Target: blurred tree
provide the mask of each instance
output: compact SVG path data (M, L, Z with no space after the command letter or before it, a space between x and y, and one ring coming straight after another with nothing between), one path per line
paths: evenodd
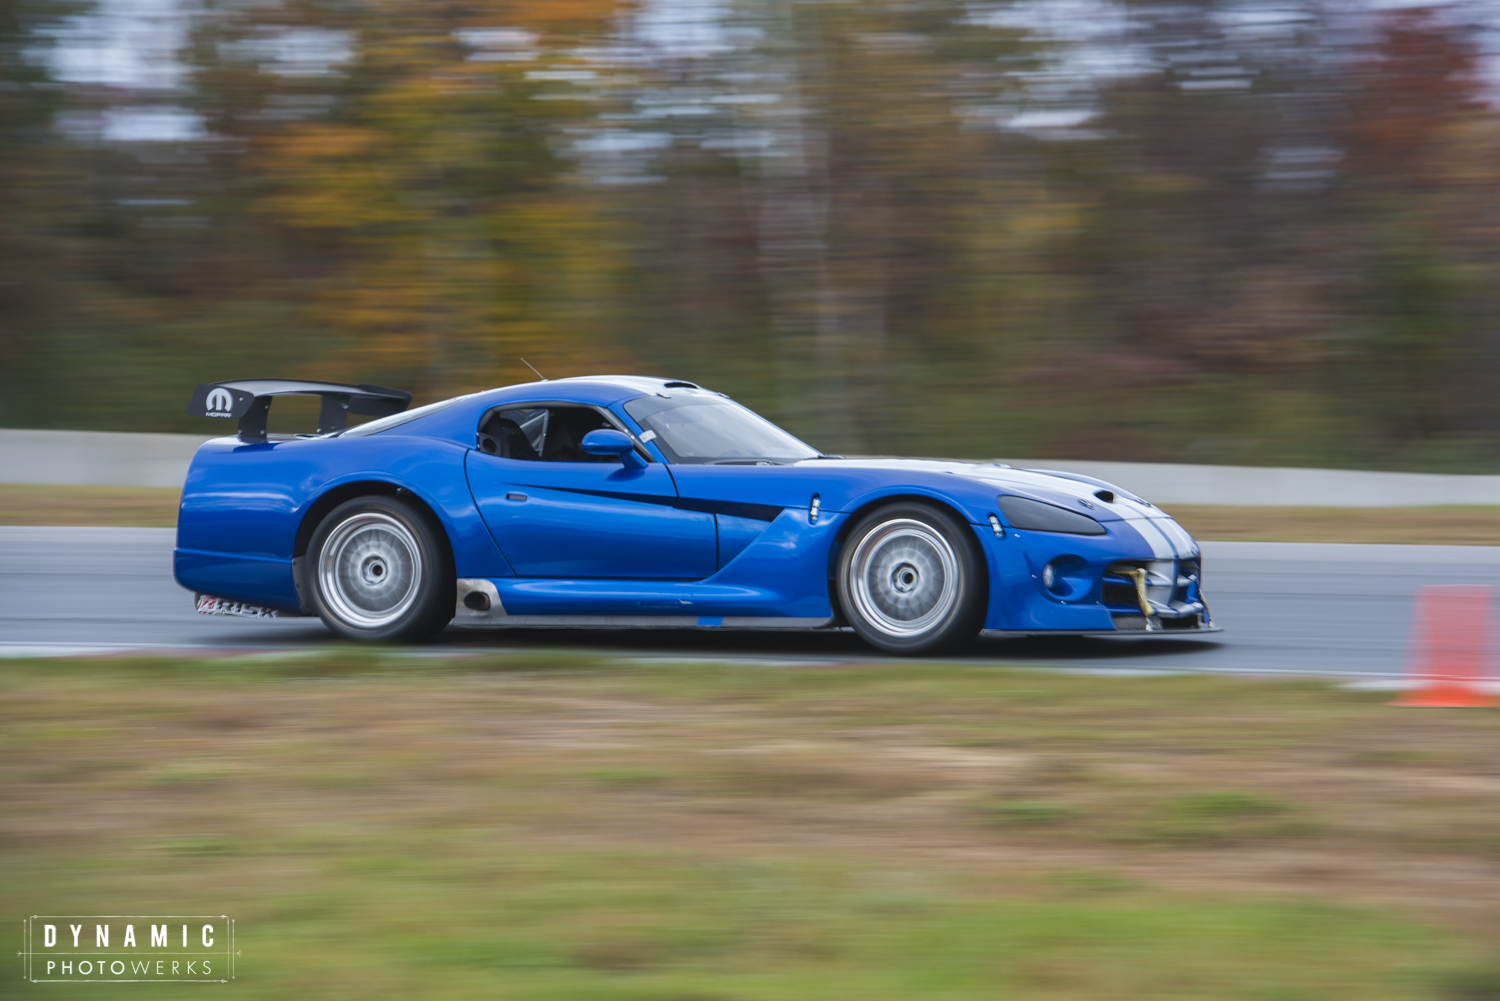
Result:
M593 311L612 268L596 197L571 176L572 165L562 154L568 124L582 120L597 93L582 85L597 74L580 56L579 47L606 36L617 8L613 0L487 4L410 0L368 9L311 0L277 6L243 5L206 20L194 47L198 107L246 185L253 212L283 231L317 324L339 335L345 348L320 362L320 368L372 367L429 398L487 386L524 374L519 355L555 375L622 363L625 354L609 344Z
M70 201L72 189L67 144L52 128L68 96L50 75L47 59L56 33L69 19L87 9L84 3L60 3L47 0L0 0L0 192L4 192L0 210L0 425L22 422L32 395L26 387L41 374L31 360L49 332L60 320L56 304L66 298L64 292L70 272L69 226L77 222Z
M1497 179L1478 150L1494 148L1483 123L1495 114L1481 99L1471 31L1421 10L1368 15L1334 29L1316 7L1283 9L1256 21L1258 32L1234 31L1233 4L1200 1L1136 11L1133 31L1157 68L1104 89L1100 130L1108 137L1085 155L1058 149L1096 206L1066 260L1096 296L1084 327L1095 339L1068 369L1083 393L1152 394L1154 403L1122 409L1102 435L1083 424L1056 445L1063 455L1114 450L1142 457L1212 461L1425 465L1496 453L1494 380L1475 358L1491 358L1496 302L1477 293L1494 285L1491 243L1463 235L1477 225L1490 232L1492 215L1472 213ZM1372 40L1352 52L1341 40L1352 35Z
M665 180L635 219L636 226L674 228L654 241L680 255L663 308L681 311L674 336L685 322L764 345L758 358L731 377L734 387L827 450L883 451L916 445L949 419L941 403L913 385L918 372L965 380L977 358L1003 346L1001 312L984 255L995 231L1015 226L1003 144L992 122L999 103L1019 85L1010 71L1036 49L1019 30L990 23L973 4L940 0L926 3L742 0L725 18L736 44L668 64L675 76L661 85L673 98L654 99L641 114L643 128L666 131L674 141L656 160ZM705 266L721 273L704 281Z
M1388 11L1374 25L1375 38L1348 76L1343 199L1345 217L1360 220L1360 240L1352 248L1358 267L1347 296L1355 313L1339 390L1382 447L1401 452L1417 440L1436 453L1464 438L1498 456L1495 360L1496 280L1495 213L1480 210L1500 184L1500 161L1494 160L1493 110L1485 105L1477 49L1464 25L1441 17L1431 9Z
M1333 68L1306 11L1290 6L1259 22L1257 34L1231 31L1233 5L1213 0L1132 9L1131 32L1152 69L1104 87L1095 126L1102 138L1087 151L1055 150L1076 190L1092 207L1063 260L1091 292L1071 353L1068 401L1084 420L1059 427L1051 451L1068 456L1112 451L1157 459L1229 462L1263 461L1274 455L1315 462L1298 430L1310 421L1333 435L1313 373L1327 316L1323 292L1334 276L1324 251L1332 222L1325 198L1338 154L1328 147L1327 120L1334 112L1323 95ZM1111 401L1108 420L1098 421L1100 398Z
M734 393L827 450L976 456L1025 455L1492 470L1500 459L1500 118L1464 8L1390 10L1306 0L1264 7L1233 0L1100 4L1086 25L1057 0L730 0L685 4L590 0L391 0L356 6L337 0L204 0L194 5L180 82L153 89L57 84L46 73L48 41L77 9L66 0L0 0L0 264L0 423L54 426L199 429L179 411L192 382L237 374L302 374L409 385L423 398L530 378L521 355L552 376L624 368L688 378ZM109 126L142 109L185 109L185 129L146 140Z
M1374 26L1377 39L1363 55L1349 75L1349 120L1344 129L1348 169L1357 177L1421 188L1443 181L1442 165L1433 157L1454 125L1486 110L1482 98L1484 82L1479 71L1480 54L1465 25L1442 20L1432 8L1413 8L1383 13Z

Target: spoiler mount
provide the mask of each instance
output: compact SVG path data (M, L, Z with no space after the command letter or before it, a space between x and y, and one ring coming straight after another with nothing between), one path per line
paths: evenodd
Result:
M346 428L348 413L377 418L403 412L411 401L411 393L402 390L368 384L348 385L324 382L283 379L242 379L197 385L188 407L188 415L197 417L239 418L239 439L248 442L266 441L267 421L272 398L286 395L317 395L321 400L317 433L323 434Z

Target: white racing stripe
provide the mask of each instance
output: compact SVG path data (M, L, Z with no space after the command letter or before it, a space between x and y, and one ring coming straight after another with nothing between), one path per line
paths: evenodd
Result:
M1155 519L1142 519L1127 519L1127 524L1136 529L1143 539L1152 547L1153 555L1159 559L1171 559L1176 555L1175 548L1172 542L1157 525Z
M1100 504L1103 510L1112 510L1137 531L1151 548L1154 557L1159 559L1186 558L1197 554L1198 547L1190 536L1175 521L1153 506L1137 502L1119 494L1113 503L1099 501L1093 494L1100 486L1043 473L1020 470L1000 470L982 466L975 466L966 471L966 475L1000 486L1005 485L1019 488L1038 487L1067 494L1091 505Z
M1169 517L1160 517L1152 520L1153 526L1157 528L1173 542L1176 547L1176 555L1180 558L1190 557L1196 553L1198 548L1191 537L1182 527Z

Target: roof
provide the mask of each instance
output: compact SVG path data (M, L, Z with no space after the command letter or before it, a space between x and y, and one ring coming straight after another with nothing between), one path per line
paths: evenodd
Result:
M700 385L682 380L628 375L591 375L518 384L494 389L481 394L487 406L504 402L514 398L526 396L538 399L562 397L584 403L607 405L626 399L678 389L702 390Z

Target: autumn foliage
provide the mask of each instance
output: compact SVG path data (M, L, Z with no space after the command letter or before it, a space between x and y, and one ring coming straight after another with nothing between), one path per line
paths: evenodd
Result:
M0 424L195 429L179 405L199 379L282 373L403 384L425 399L531 378L523 357L552 377L624 369L689 378L735 394L829 451L985 456L1018 455L1496 471L1500 456L1500 219L1491 208L1500 179L1500 122L1477 34L1458 8L1384 10L1312 3L1268 9L1253 19L1223 0L1104 8L1119 30L960 0L727 0L722 4L637 4L599 0L204 3L183 32L174 82L154 90L60 78L43 54L81 9L44 0L0 0L0 176L11 198L0 224ZM157 108L193 124L179 136L130 137L109 124Z

